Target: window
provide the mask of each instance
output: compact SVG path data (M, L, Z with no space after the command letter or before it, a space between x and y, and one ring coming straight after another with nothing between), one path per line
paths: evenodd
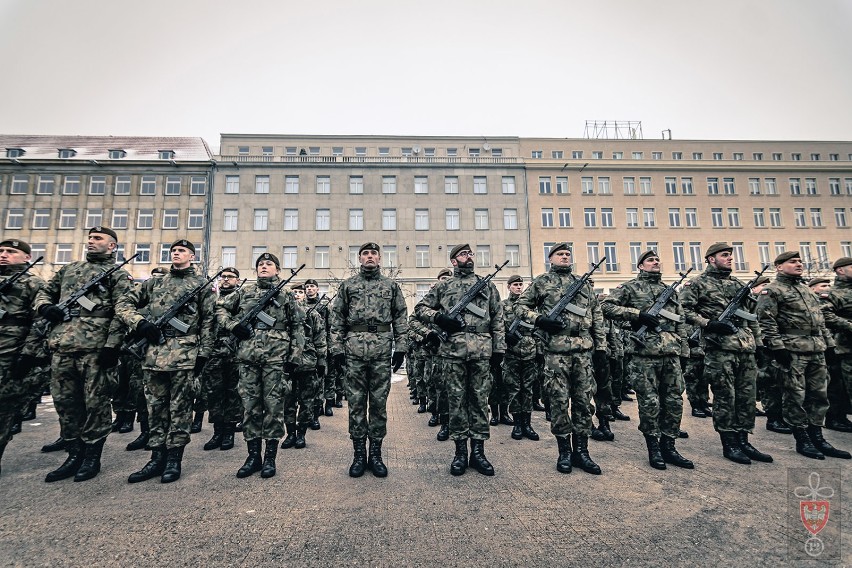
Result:
M382 214L382 230L389 231L394 231L397 229L396 216L396 209L383 209Z
M815 178L806 178L805 183L805 193L808 195L817 195L817 187Z
M255 181L255 194L268 194L270 189L270 179L268 175L257 175Z
M801 159L801 154L799 153L792 153L791 156L791 160L794 161L800 161Z
M807 226L806 224L805 209L803 208L794 208L794 214L795 226L798 228L803 228Z
M673 195L677 194L677 179L674 177L665 177L665 191L667 195Z
M379 147L378 150L378 155L381 156L389 156L389 147Z
M267 246L252 246L252 258L251 265L257 266L258 258L267 251Z
M632 152L632 159L637 160L642 160L643 158L643 152L639 151L636 151Z
M415 176L414 181L414 194L428 194L428 178L425 176Z
M749 188L749 195L760 195L760 178L749 178L748 182Z
M766 195L778 195L777 183L775 178L765 178L764 183L765 191Z
M238 149L238 155L242 156L246 156L249 155L250 150L248 146L239 146Z
M539 194L551 194L551 177L539 177Z
M829 154L829 160L832 161L838 161L839 159L839 154L831 153L833 154Z
M329 246L316 246L315 249L315 268L329 268Z
M816 242L816 252L818 268L821 270L831 270L831 264L828 259L828 254L827 243L823 242Z
M55 259L55 264L67 264L73 261L72 254L73 252L71 244L57 244L56 248Z
M503 176L502 179L502 194L516 194L515 185L515 178L512 176Z
M299 209L284 209L284 225L283 229L286 231L299 231Z
M736 271L743 272L748 270L748 264L745 262L743 242L732 242L733 269Z
M413 147L402 147L401 150L401 155L405 157L411 157L413 154Z
M285 178L285 187L284 194L298 194L299 192L300 179L298 175L286 175Z
M298 259L297 246L282 246L282 255L281 260L282 264L282 268L297 268Z
M822 215L821 208L811 208L810 211L811 227L823 227Z
M223 231L238 231L238 209L224 209L223 226Z
M753 210L754 226L757 228L765 228L766 226L765 221L764 208L754 208Z
M600 257L599 242L587 242L587 256L590 267L600 261Z
M686 270L686 263L684 247L684 242L673 242L672 244L674 263L674 270L681 272Z
M626 208L626 226L629 228L635 228L639 227L638 214L638 208Z
M829 178L829 186L831 195L841 195L840 184L840 178Z
M268 221L269 217L267 209L254 209L254 221L253 230L258 231L264 231L268 230Z
M50 229L50 221L51 209L34 209L33 216L32 229Z
M640 194L645 195L652 195L651 177L640 177Z
M474 213L475 227L476 230L489 230L489 209L475 209Z
M459 224L460 213L458 209L445 209L446 230L459 230L460 227ZM504 220L505 218L505 209L504 211Z
M769 214L770 226L774 228L781 228L782 224L781 213L780 208L769 208Z
M122 244L118 244L115 250L116 252L116 262L123 262L126 260L125 253L124 245Z
M429 209L415 209L415 230L429 230Z
M623 177L623 191L625 195L633 195L636 193L635 178L633 177Z
M476 265L480 267L491 267L491 254L490 245L477 245L475 253L476 259Z
M643 208L643 224L645 228L651 228L656 227L655 214L655 208Z
M603 152L601 151L593 151L592 154L592 159L603 159Z
M85 224L84 228L89 229L96 226L101 226L103 223L103 210L99 208L97 209L86 209L86 215Z
M447 157L457 157L458 153L456 148L447 148L446 151Z
M556 194L569 194L568 185L568 177L556 177Z
M739 208L728 208L727 211L728 223L729 227L736 228L741 227L740 223Z
M563 159L564 154L563 151L559 150L553 150L551 153L552 159Z
M142 176L141 180L140 189L140 195L156 195L156 176L151 175L149 176Z
M114 209L112 214L111 229L126 229L128 225L128 219L129 215L127 209Z
M810 159L813 161L819 161L820 159L820 154L816 153L811 153L810 155Z
M686 227L693 228L699 227L698 226L697 208L685 208L684 213Z
M180 195L181 191L181 176L167 176L166 178L165 195Z
M190 195L206 195L206 178L202 176L192 176L190 179Z
M129 195L131 191L131 176L116 176L115 180L114 195Z
M508 266L514 267L518 267L520 264L520 252L519 254L520 246L518 245L505 245L505 252L506 258L509 262Z
M613 217L613 212L612 208L601 208L601 227L607 228L611 228L614 226Z
M852 256L852 241L841 241L841 246L842 256L848 256L846 257Z
M445 194L455 194L459 193L459 185L457 176L445 176Z
M724 195L736 195L735 187L734 178L723 178L724 188Z
M769 242L758 242L758 251L759 259L761 267L771 263L770 259Z
M638 260L641 255L643 251L641 242L629 242L629 248L631 260L631 268L632 272L638 272L637 263L638 265Z
M320 154L320 147L309 147L308 151L310 155L315 156ZM272 150L273 149L269 148L269 153L270 155Z
M718 178L712 178L708 177L707 179L708 195L719 195L719 187Z
M852 195L852 178L845 178L845 185L846 195Z
M762 161L763 159L763 153L756 152L754 153L753 154L753 160L758 161Z
M618 160L623 159L623 152L617 151L619 152L613 152L612 155L612 159L614 160Z
M61 159L68 159L72 158L76 155L76 151L72 149L60 149L58 152L58 157Z
M355 147L355 155L358 156L362 156L360 157L366 156L366 147Z
M187 225L188 229L203 229L204 225L204 211L201 209L190 209L188 213L188 221Z
M703 154L700 152L693 152L692 155L692 159L695 160L702 160L703 158Z
M179 209L163 209L162 229L177 229L179 222Z
M26 175L16 175L12 178L12 182L10 190L10 194L26 194L28 191L29 177Z
M582 194L586 195L594 193L594 183L592 177L581 177L581 190Z
M79 195L80 191L80 176L74 175L73 176L69 175L70 176L65 176L62 193L66 195Z
M610 177L598 177L598 190L599 194L604 195L612 194L611 193Z
M395 176L382 176L382 194L395 194L397 191L397 184Z
M694 194L693 181L692 177L684 177L681 181L681 187L683 195L690 195Z
M711 216L712 226L715 228L721 228L724 226L723 221L723 216L721 208L711 208Z
M415 250L415 267L430 267L430 260L429 245L416 245Z
M18 148L6 148L6 158L17 158L22 157L25 153L24 149Z
M77 213L77 209L60 209L59 228L62 229L72 229L76 228Z
M531 158L535 159L539 159L542 158L542 151L540 150L535 150L531 151Z
M571 227L571 208L559 208L558 213L559 227L563 228L567 228Z
M431 290L431 284L425 283L416 283L416 293L415 300L419 302L419 301L423 299L427 293Z
M713 159L716 160L723 160L724 158L723 153L713 153Z
M836 226L839 228L844 228L848 227L847 220L846 212L844 208L834 208Z
M682 160L683 158L682 152L672 152L672 159L675 160Z
M396 245L385 245L382 251L383 265L387 267L394 267L398 266L398 262L397 249Z
M363 209L349 209L349 231L360 231L364 230L364 224Z
M583 151L578 151L574 150L576 151L572 151L572 159L582 159L583 157Z
M170 244L164 243L160 246L159 262L164 264L166 263L170 263L171 257Z
M23 227L24 219L23 218L24 210L19 208L12 209L8 209L6 219L5 229L22 229Z
M669 222L669 226L672 228L676 228L681 227L681 214L679 208L669 208L668 212Z
M743 153L739 152L735 152L734 154L733 152L733 159L736 160L743 160Z
M652 159L655 160L662 160L662 152L652 152Z
M517 209L504 209L504 230L518 230L518 218Z
M269 157L273 155L273 147L271 146L263 146L261 149L261 155L264 157Z
M55 180L53 176L40 175L37 188L36 193L40 195L52 195L54 191Z
M226 181L225 194L239 194L239 176L230 176L226 176Z
M330 194L330 176L316 176L316 194ZM298 193L298 176L296 176L297 190ZM285 180L285 190L286 188L286 178Z
M174 151L168 150L160 150L158 153L158 158L164 160L170 160L174 159L175 154Z
M554 223L553 214L553 208L542 208L541 213L542 227L546 228L553 227L553 221Z
M315 230L320 231L326 231L330 230L330 209L317 209L316 211Z
M805 270L809 270L814 267L813 262L813 257L811 251L811 247L810 242L800 242L799 247L802 261L805 266Z
M604 242L604 256L607 258L604 265L607 272L615 272L619 271L619 267L617 257L616 242Z
M783 156L782 153L772 153L772 159L775 161L779 161L783 160Z

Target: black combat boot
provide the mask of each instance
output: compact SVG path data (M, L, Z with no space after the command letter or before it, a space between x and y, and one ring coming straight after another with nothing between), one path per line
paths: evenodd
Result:
M521 429L523 436L532 441L536 441L540 440L540 436L533 428L531 424L531 412L524 412L522 418Z
M421 414L426 412L427 410L427 398L425 397L420 397L419 400L419 404L417 409L417 413Z
M744 454L752 460L762 462L769 463L773 462L773 458L768 454L763 453L756 449L749 441L749 432L741 431L737 434L739 435L740 445Z
M203 445L203 450L208 451L216 449L221 447L224 426L221 422L217 422L213 424L213 428L214 432L211 438L208 442Z
M124 411L116 411L114 418L111 424L111 432L117 432L121 424Z
M366 439L352 439L354 452L353 461L349 469L349 476L355 478L361 477L365 471L366 463Z
M664 461L668 464L687 469L694 469L694 465L693 462L687 459L680 454L675 447L675 439L662 434L660 441L660 453Z
M682 429L679 429L677 437L683 439L687 439L690 437L689 436L688 432Z
M165 468L161 477L161 483L170 483L178 480L181 476L181 471L182 459L185 446L182 446L168 449Z
M335 400L334 408L343 408L343 404L342 402L343 398L343 394L337 394Z
M500 418L499 423L506 425L513 426L515 422L514 421L508 410L508 405L498 405L499 407Z
M613 415L616 420L625 421L630 421L630 417L622 412L620 409L620 406L612 405L612 411Z
M467 466L468 454L467 439L454 440L456 449L455 454L450 467L450 473L454 476L459 476L465 473Z
M191 433L198 433L201 431L203 423L204 411L200 411L195 413L194 418L191 425L190 430Z
M222 441L220 446L220 450L225 451L232 449L234 446L234 436L236 427L236 423L231 422L227 422L223 424L223 428Z
M440 428L435 438L439 441L445 441L449 439L449 414L441 414L440 417Z
M713 411L712 406L709 402L705 402L703 408L704 414L708 417L712 418L713 416Z
M703 418L707 418L707 414L705 412L703 405L697 404L692 407L691 414L694 417Z
M57 440L52 443L48 444L42 446L41 451L45 453L53 452L63 450L65 449L65 442L60 436Z
M152 454L150 459L141 470L131 474L128 479L128 483L136 483L148 480L162 475L165 469L166 463L166 450L164 446L152 448Z
M310 429L315 430L321 430L321 425L319 419L320 414L324 414L321 408L321 402L319 405L314 401L313 412L313 416L312 420L310 424Z
M13 436L22 433L22 420L20 414L17 414L9 434Z
M495 404L490 405L491 417L489 423L490 426L497 426L500 422L499 405Z
M845 415L836 417L830 416L826 416L826 423L825 428L841 432L845 432L847 433L852 432L852 423L847 419Z
M428 422L428 426L431 427L436 427L440 423L440 419L438 414L436 410L435 412L432 413Z
M774 417L767 416L767 420L766 427L767 430L782 434L789 434L793 433L793 429L785 422L779 417Z
M30 421L36 419L36 411L39 401L32 401L28 406L26 412L22 416L22 421Z
M514 415L514 426L511 433L511 438L517 440L521 440L524 436L522 428L522 424L524 423L524 413L516 412Z
M533 410L538 411L544 411L545 409L540 400L536 399L533 403Z
M325 403L324 412L325 416L328 417L332 417L334 414L333 407L334 409L334 399L326 399Z
M649 462L652 467L659 470L664 470L668 468L661 454L659 439L656 437L651 435L645 434L646 445L648 450Z
M822 428L819 426L808 426L807 432L815 448L825 456L843 459L852 459L852 454L846 451L835 448L829 442L824 439L822 432Z
M572 470L572 462L571 458L572 452L570 437L560 437L556 437L558 448L557 470L561 473L570 473Z
M294 423L290 423L285 425L287 434L281 444L281 449L288 449L293 447L296 441L296 437L297 425Z
M100 460L103 448L106 438L104 438L92 444L85 444L83 461L74 477L75 482L85 481L94 478L100 472L101 464Z
M140 414L140 433L138 437L125 446L127 451L133 451L143 449L147 446L150 434L148 416L146 412L145 414Z
M242 420L238 422L237 422L234 427L234 431L238 433L242 433L243 431L243 422Z
M596 430L602 435L602 441L614 441L615 436L610 427L609 423L609 419L606 417L598 417L599 426ZM594 429L593 431L593 438L594 436Z
M262 466L261 454L262 440L259 438L247 441L248 455L244 464L238 471L236 475L239 478L245 478L259 471Z
M123 412L123 416L119 423L118 432L121 433L128 433L133 431L136 415L134 411Z
M306 433L306 429L297 426L296 435L293 447L296 449L302 449L306 447L306 441L305 437Z
M2 458L5 448L7 444L4 443L3 445L0 445L0 461L1 463L2 462ZM2 474L2 465L0 462L0 470L0 474Z
M369 451L367 463L367 467L371 470L374 476L382 478L387 476L388 472L387 468L383 462L381 450L382 450L382 440L378 440L370 438Z
M55 470L48 473L45 479L46 482L53 482L69 478L75 476L83 461L84 445L81 440L77 439L66 442L66 449L68 456L63 464Z
M278 447L278 439L270 439L266 441L266 447L264 457L264 459L261 470L261 478L268 478L273 477L276 473L276 459Z
M751 460L743 451L741 447L738 433L732 432L719 432L720 437L723 449L723 456L731 461L741 464L750 464Z
M794 428L791 430L796 441L796 452L806 457L820 460L824 460L825 456L814 446L808 433L805 428Z
M571 461L573 466L578 467L584 471L591 474L597 475L601 474L601 469L591 458L588 451L588 436L584 434L573 433L573 444L574 448L571 454Z
M475 469L480 473L487 476L494 476L494 469L491 463L489 462L484 453L484 441L480 440L470 439L471 451L469 461L469 465Z

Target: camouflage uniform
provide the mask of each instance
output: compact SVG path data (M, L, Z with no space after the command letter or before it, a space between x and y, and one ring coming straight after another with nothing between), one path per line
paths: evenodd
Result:
M304 435L313 420L315 400L322 397L322 375L317 368L324 370L327 358L327 339L324 319L315 309L306 314L304 321L304 332L305 340L303 353L293 377L292 388L285 402L284 420L290 429L294 426Z
M239 372L231 342L233 338L228 330L221 326L217 320L214 346L208 361L201 376L202 389L206 391L204 398L208 403L209 411L209 421L223 429L230 433L232 428L243 419L243 403L238 389L239 377ZM219 301L237 292L237 288L219 288Z
M832 375L828 389L829 407L827 418L833 421L846 421L846 414L852 413L852 281L838 275L831 290L821 295L822 310L827 328L832 332L836 347L835 352L836 357L831 366Z
M507 346L506 355L503 362L503 380L506 390L505 405L513 416L518 413L531 413L533 404L533 382L536 372L535 358L537 349L535 340L532 334L533 326L522 320L516 331L520 336L519 341L511 347ZM515 318L515 307L520 296L510 293L508 298L502 300L506 335Z
M625 352L622 323L605 318L604 323L607 332L606 336L607 342L607 353L609 365L612 396L612 405L613 411L621 406L621 395L624 389L625 357Z
M705 373L705 354L703 336L698 345L694 346L690 345L690 352L689 356L685 361L683 372L686 394L691 406L694 411L705 411L710 405L708 388L709 386ZM693 332L695 327L687 324L685 333L689 337Z
M409 317L409 334L407 359L409 363L409 376L415 378L415 388L421 403L428 403L429 409L435 408L435 391L431 384L431 369L434 352L432 347L425 339L433 329L418 320L412 313ZM418 407L418 412L422 411Z

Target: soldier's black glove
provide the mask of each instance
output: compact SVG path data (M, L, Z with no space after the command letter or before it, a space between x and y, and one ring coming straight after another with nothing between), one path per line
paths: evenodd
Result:
M57 306L52 304L49 304L39 307L38 314L45 319L53 323L59 323L65 320L65 312Z
M145 338L149 343L158 344L161 337L161 332L157 326L147 320L143 319L139 323L136 328L136 334L140 337Z
M495 370L495 374L497 374L502 370L501 365L504 359L504 353L493 352L490 359L490 365L493 370Z
M392 370L395 374L401 367L404 361L406 354L405 352L395 351L392 356Z
M120 351L118 348L110 347L105 347L98 353L97 362L100 367L104 369L110 369L115 367L119 361Z
M297 366L296 364L291 361L285 361L283 364L283 369L285 373L285 374L290 375L294 374L296 372Z
M707 332L712 333L719 335L732 335L736 334L736 328L730 324L718 321L719 320L712 320L707 323L706 330Z
M201 374L207 362L208 358L201 356L197 356L196 359L193 370L193 374L197 377Z
M520 336L516 333L506 333L506 342L509 347L513 347L517 345L520 341Z
M424 346L433 350L436 350L440 345L440 339L436 331L430 331L424 339L423 342Z
M658 317L650 314L644 311L640 311L638 315L638 322L643 325L651 329L657 329L660 325L660 321Z
M766 347L758 346L755 353L755 360L758 367L763 367L770 361L771 355Z
M792 353L787 349L784 348L780 349L772 349L771 351L773 359L779 364L783 367L789 367L792 363Z
M341 353L334 355L332 359L332 363L336 368L341 371L345 368L345 364L346 358L344 353Z
M10 376L19 381L23 381L23 380L37 364L37 359L31 355L21 354L12 368L10 372Z
M539 315L535 322L536 327L543 329L546 333L556 333L566 328L564 322L559 319L549 317L545 315Z
M246 340L250 338L252 334L252 330L247 326L243 324L238 324L230 331L234 336L241 340Z
M460 332L464 327L462 322L444 314L438 314L435 318L435 322L440 328L448 333Z
M609 376L610 373L609 362L606 351L600 350L594 350L592 356L592 360L595 376L604 379Z
M837 359L836 351L835 347L828 347L824 353L825 359L827 364L833 364Z

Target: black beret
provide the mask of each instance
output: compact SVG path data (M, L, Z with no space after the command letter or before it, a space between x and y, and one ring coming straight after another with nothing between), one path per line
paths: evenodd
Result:
M852 257L841 257L834 262L832 269L840 268L846 266L852 265Z
M517 275L513 275L508 278L507 285L511 285L516 282L518 282L523 283L523 279L521 276Z
M291 290L295 291L297 290L304 291L305 289L305 285L303 284L296 284L291 287Z
M733 251L733 247L724 242L719 242L713 244L709 246L704 256L706 258L714 255L721 252L726 251Z
M637 267L643 263L644 261L650 257L654 256L658 256L657 252L653 250L649 250L645 252L638 258L637 263Z
M760 276L762 277L758 278L753 287L755 287L762 284L768 283L771 281L769 277L765 276Z
M437 279L440 279L445 276L451 277L453 274L452 270L448 268L445 268L438 272Z
M318 287L318 282L314 279L307 279L304 284L305 286L309 285L313 285Z
M8 239L0 242L0 246L9 247L14 248L23 252L27 254L31 254L31 248L29 244L24 241L16 239Z
M548 258L549 258L555 253L559 251L566 250L570 253L571 252L569 244L566 242L556 243L549 251Z
M277 266L275 267L280 269L280 262L278 258L274 254L266 252L266 253L261 254L258 258L256 262L256 270L261 260L265 260L271 261Z
M829 278L821 277L815 277L808 281L807 284L809 287L825 283L830 283L830 279Z
M170 247L170 251L176 247L180 246L189 249L194 255L196 251L195 247L193 243L185 239L181 239L174 242Z
M161 267L157 267L151 270L151 275L164 275L168 273L166 269Z
M238 270L234 267L227 267L222 270L223 273L232 273L236 278L240 278L240 274Z
M777 266L786 262L794 258L801 258L799 251L787 251L778 255L774 260L774 265Z
M469 244L459 244L451 249L450 255L450 259L455 258L458 254L460 252L464 250L472 250Z
M359 249L359 254L365 250L374 250L378 252L381 250L378 244L374 242L368 242L363 244L362 244L360 248Z
M117 241L117 234L111 229L107 227L103 226L95 226L89 229L88 234L96 233L109 235L110 236Z

